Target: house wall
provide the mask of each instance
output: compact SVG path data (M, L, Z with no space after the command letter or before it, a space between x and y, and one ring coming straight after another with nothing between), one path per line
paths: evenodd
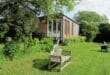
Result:
M73 37L79 36L79 25L77 25L74 21L67 17L63 15L60 15L62 16L58 18L61 22L61 30L60 34L61 32L60 38L61 36L61 40L65 40L63 39ZM45 33L46 36L49 36L48 33L49 35L48 31L49 27L48 29L49 25L48 27L49 22L47 21L48 22L44 22L44 20L41 20L38 25L38 28L44 33ZM52 30L53 30L53 29L52 28ZM52 37L52 36L51 35L51 37Z
M66 38L75 37L79 35L79 25L78 25L70 19L65 16L63 16L63 33L64 31L63 35L65 39Z
M37 28L39 29L39 33L41 33L45 34L46 37L47 35L47 26L46 22L41 21L40 23L39 21Z
M79 36L79 25L75 23L74 22L73 31L73 36L76 36L74 37Z

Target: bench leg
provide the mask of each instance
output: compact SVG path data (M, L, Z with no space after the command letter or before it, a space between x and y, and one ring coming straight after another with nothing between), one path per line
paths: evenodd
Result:
M60 62L58 71L60 72L62 67L62 63Z

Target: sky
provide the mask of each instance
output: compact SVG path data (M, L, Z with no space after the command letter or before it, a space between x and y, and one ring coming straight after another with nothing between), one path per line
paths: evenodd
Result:
M87 10L88 11L94 11L101 15L106 15L107 17L107 19L108 17L110 21L110 0L82 0L79 4L74 7L74 8L71 12L67 12L66 9L64 14L71 18L73 18L74 15L79 11Z

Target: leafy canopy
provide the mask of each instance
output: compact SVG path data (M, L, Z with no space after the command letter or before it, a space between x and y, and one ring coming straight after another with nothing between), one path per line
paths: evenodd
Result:
M75 19L76 21L80 23L85 21L90 23L91 22L97 23L98 24L107 22L108 20L106 16L101 16L95 12L87 11L80 11L80 12L76 14Z
M92 41L96 36L99 31L99 27L97 27L101 24L99 23L104 23L108 21L109 20L105 17L107 16L101 16L95 12L85 11L80 11L80 12L76 14L75 19L79 24L80 26L80 34L86 36L87 40L88 41Z
M0 5L0 14L5 17L4 21L1 24L1 26L6 23L5 27L6 26L8 26L4 28L4 32L3 30L0 30L1 31L0 33L0 37L6 35L11 36L13 35L9 33L12 32L12 33L14 32L13 36L15 40L16 39L21 38L23 36L30 36L35 29L36 27L37 22L38 24L38 16L42 14L46 15L53 14L58 12L62 12L61 11L63 7L67 7L67 9L72 9L74 4L76 0L8 0L5 2L1 2ZM0 28L1 29L4 27Z

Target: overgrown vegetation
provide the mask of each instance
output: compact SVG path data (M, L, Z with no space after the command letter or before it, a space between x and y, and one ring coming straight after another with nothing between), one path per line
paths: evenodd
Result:
M74 1L76 0L68 0L70 1L64 0L59 0L55 1L51 0L20 0L22 1L16 0L7 0L9 1L0 2L0 13L4 18L2 22L1 20L0 27L0 37L8 36L13 37L13 39L19 40L17 39L22 39L22 36L25 37L29 36L28 37L32 36L32 32L34 32L36 28L36 26L38 22L38 16L43 13L45 15L61 12L63 6L64 8L64 6L68 8L68 9L72 9L74 4ZM4 12L7 11L9 12Z
M108 21L107 17L105 16L101 16L95 12L87 11L81 11L78 13L77 14L75 17L76 21L79 23L80 27L80 35L86 36L86 41L93 41L96 36L99 32L99 25L102 23L107 23Z
M24 45L26 46L22 45L26 43L17 42L13 41L6 43L4 47L1 52L8 58L11 60L15 57L17 57L17 58L21 56L23 56L24 53L30 53L28 52L32 53L30 52L37 52L35 51L39 52L39 51L42 52L50 52L52 49L54 44L53 43L53 39L51 38L45 38L39 41L37 38L32 39L31 37L27 42L26 45ZM35 48L35 50L34 51L32 50L31 49L31 48Z
M70 44L68 43L71 42L71 41L75 43L78 43L83 42L81 43L86 42L86 37L84 36L79 36L77 37L65 39L64 43L62 43L63 46L72 45Z
M71 51L72 55L71 63L66 67L65 67L63 71L59 72L51 71L51 72L47 70L48 58L49 53L47 52L37 52L37 50L38 46L34 46L29 50L35 51L31 53L26 55L23 57L18 59L14 59L14 60L10 62L11 61L6 61L5 63L3 62L0 72L0 75L36 75L34 74L41 75L107 75L105 74L109 75L110 73L110 62L109 57L110 59L110 54L109 52L107 53L100 52L100 48L99 44L95 43L83 42L78 42L76 43L72 41L71 41L68 43L72 45L61 46L61 47L63 50L67 50ZM1 44L0 46L1 48Z
M93 40L95 41L98 42L104 42L102 41L110 42L110 23L101 23L99 26L99 31L100 31L98 35L97 33L97 37Z
M53 39L51 38L45 38L40 41L40 42L42 49L48 52L50 52L52 50L54 43L53 44Z
M13 42L6 43L3 49L3 54L7 57L12 60L15 55L17 52L18 50L19 52L19 46L16 42L12 41Z
M24 44L24 53L26 52L27 48L32 47L30 46L36 45L36 40L31 38L32 37L32 33L35 31L39 20L38 21L38 16L41 14L47 15L47 16L51 14L55 14L61 12L61 11L63 7L67 7L68 10L72 9L74 5L74 2L77 0L55 0L57 1L51 0L6 0L2 2L1 0L0 5L0 15L4 17L3 18L1 22L0 20L0 40L6 40L3 38L9 37L13 38L12 39L10 43L3 43L5 44L3 52L6 56L8 56L12 58L19 49L18 48L16 43L20 40L20 42ZM42 42L44 50L50 51L52 46L51 40L50 42L48 39L44 39ZM14 40L14 44L13 42Z

